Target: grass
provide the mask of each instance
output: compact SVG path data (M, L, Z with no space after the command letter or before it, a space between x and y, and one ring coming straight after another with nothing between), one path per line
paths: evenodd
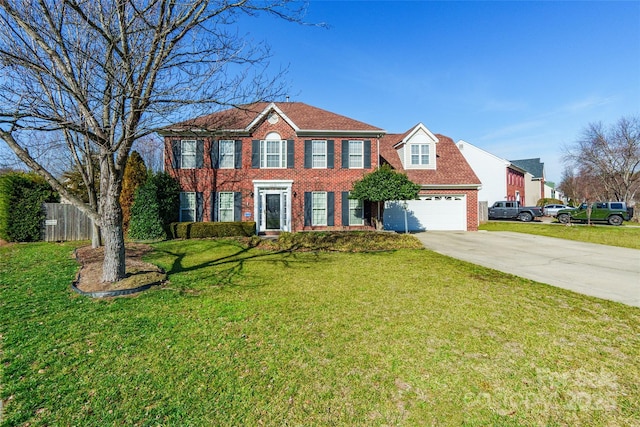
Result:
M165 288L150 290L135 298L91 300L68 291L78 265L69 257L74 245L39 244L0 246L0 395L5 402L2 426L83 425L243 426L248 425L362 426L417 425L638 425L640 421L640 325L640 309L573 293L451 259L426 250L406 249L360 253L264 251L228 239L159 242L148 259L166 269L171 281Z
M507 231L525 233L571 240L637 249L640 249L640 227L599 225L591 226L574 224L570 227L557 224L533 223L527 223L498 221L482 224L479 228L480 230L493 231Z

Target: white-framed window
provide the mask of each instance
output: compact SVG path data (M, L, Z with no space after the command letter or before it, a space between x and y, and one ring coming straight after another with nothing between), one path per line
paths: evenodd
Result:
M220 222L230 222L234 221L234 192L219 192L219 198L218 217Z
M312 192L312 204L311 208L312 224L310 225L317 226L323 226L327 225L327 192Z
M312 168L327 168L327 140L312 140Z
M349 199L349 225L364 225L364 221L363 202L362 200L353 199Z
M197 162L197 144L196 140L181 140L181 162L180 164L182 169L191 169L196 168Z
M287 140L262 140L260 144L261 157L260 168L287 168Z
M363 141L349 141L349 168L364 168L364 145Z
M196 192L180 192L180 222L196 222Z
M430 161L430 148L429 144L413 144L409 147L411 147L411 165L418 166L422 166L429 165Z
M235 166L235 140L219 140L219 168L226 168L233 169Z

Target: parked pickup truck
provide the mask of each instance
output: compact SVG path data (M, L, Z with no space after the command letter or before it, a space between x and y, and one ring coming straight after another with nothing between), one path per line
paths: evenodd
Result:
M520 206L519 202L513 201L497 201L489 208L488 213L489 219L517 219L524 222L532 221L535 218L543 216L542 208L537 206L529 207L524 207Z
M596 202L591 205L591 213L590 220L594 222L606 222L611 225L621 225L624 220L629 220L629 214L625 202ZM572 210L564 209L559 211L555 216L560 223L567 224L571 222L588 222L588 205L584 203L577 209Z

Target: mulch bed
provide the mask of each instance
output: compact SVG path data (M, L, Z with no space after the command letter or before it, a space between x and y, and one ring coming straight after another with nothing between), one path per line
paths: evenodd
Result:
M160 283L166 280L166 273L158 267L150 263L142 261L142 256L153 249L149 246L144 244L128 243L126 247L126 267L127 277L120 281L112 283L102 282L102 270L104 255L104 247L94 248L87 246L79 248L75 251L75 256L81 265L81 268L74 283L77 289L86 293L95 293L135 289L152 284Z

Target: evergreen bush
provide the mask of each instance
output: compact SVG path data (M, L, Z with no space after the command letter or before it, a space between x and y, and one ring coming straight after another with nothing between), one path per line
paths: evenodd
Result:
M43 208L43 203L54 203L59 201L59 196L44 179L32 173L15 172L6 174L0 177L0 238L8 241L19 242L27 242L38 241L42 239L42 227L46 214Z
M157 195L157 188L155 182L149 180L136 190L134 201L131 210L131 218L128 231L128 236L133 239L138 240L153 240L166 239L166 235L160 215L160 208Z
M249 237L255 235L256 225L254 221L238 222L188 222L172 223L169 228L169 236L173 238L187 239L194 238L239 237Z

